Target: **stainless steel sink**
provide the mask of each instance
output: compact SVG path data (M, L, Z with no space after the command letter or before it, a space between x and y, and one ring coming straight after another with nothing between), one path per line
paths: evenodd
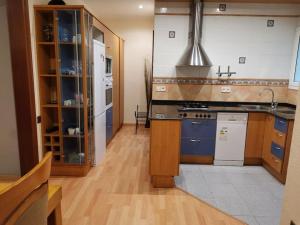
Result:
M241 105L240 107L244 108L248 110L270 110L271 108L271 107L260 105Z

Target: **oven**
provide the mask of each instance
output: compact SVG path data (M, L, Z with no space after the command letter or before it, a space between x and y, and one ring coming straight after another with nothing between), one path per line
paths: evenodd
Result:
M105 90L106 96L106 109L108 109L112 107L113 103L113 81L112 76L107 76L106 79L106 92Z
M112 76L112 57L108 56L106 58L106 64L105 68L106 76Z

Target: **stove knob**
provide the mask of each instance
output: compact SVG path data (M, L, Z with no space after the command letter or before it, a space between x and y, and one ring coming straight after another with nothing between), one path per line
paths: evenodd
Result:
M204 115L200 114L200 118L204 117L202 116Z
M184 112L183 117L187 117L187 113L185 113Z
M211 115L208 115L208 118L211 118Z
M179 114L179 117L182 117L183 115L184 114Z
M204 117L205 118L208 116L205 114Z
M197 114L194 116L197 118L200 116Z

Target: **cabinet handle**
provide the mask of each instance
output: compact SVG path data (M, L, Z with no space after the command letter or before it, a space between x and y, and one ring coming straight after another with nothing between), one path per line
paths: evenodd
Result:
M201 142L201 140L192 139L189 141L194 142Z
M274 147L278 150L281 150L281 148L279 147Z
M193 125L201 125L203 123L201 122L192 122Z
M279 120L280 123L285 124L285 121Z
M283 137L283 134L282 134L278 132L277 134L279 137Z

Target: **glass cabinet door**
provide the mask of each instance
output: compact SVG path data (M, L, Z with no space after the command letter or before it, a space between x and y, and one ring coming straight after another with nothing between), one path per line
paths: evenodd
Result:
M85 10L84 15L85 42L86 56L86 62L87 84L87 99L88 105L87 103L88 110L87 108L88 116L88 139L89 137L88 145L88 149L89 157L88 157L93 163L94 157L95 146L94 143L94 110L93 106L94 98L93 92L94 94L93 87L93 63L92 65L93 59L93 23L91 14L90 14L86 11Z
M59 61L60 77L61 109L63 141L64 161L65 163L76 164L85 164L84 138L84 115L83 103L84 101L83 88L82 55L81 19L81 14L80 10L57 10L58 24L58 39Z

